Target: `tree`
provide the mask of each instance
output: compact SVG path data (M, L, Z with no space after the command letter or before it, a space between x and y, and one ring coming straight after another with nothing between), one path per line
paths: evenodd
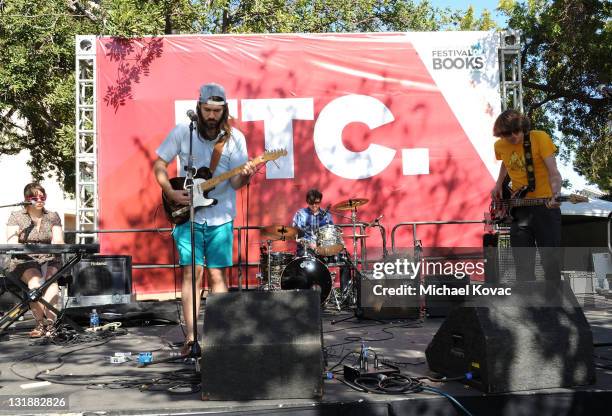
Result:
M574 166L576 171L608 193L612 193L612 122L610 115L612 100L612 60L612 23L611 19L612 3L606 0L530 0L525 3L506 0L500 2L499 10L509 17L508 25L521 31L524 38L521 54L521 59L525 109L537 126L542 126L553 133L560 144L562 157L567 159L575 155Z
M76 34L89 34L128 37L182 33L248 33L437 30L450 26L453 20L449 10L433 8L427 1L417 3L407 0L118 0L79 1L75 0L15 0L4 2L0 1L0 78L0 153L13 154L27 148L32 156L30 164L34 178L39 179L46 175L58 177L68 192L73 192L75 183L75 83L74 74L75 66L74 43Z
M88 1L67 0L14 0L0 3L0 117L0 152L12 154L26 148L32 153L31 168L36 179L48 173L59 177L67 191L74 190L74 140L75 136L74 35L90 34L126 37L180 33L352 32L383 31L487 30L495 27L487 10L477 19L471 7L464 11L434 8L428 1L388 0L109 0ZM609 1L585 0L534 0L518 3L513 0L501 0L498 10L509 18L509 26L521 30L525 39L522 56L525 105L535 124L555 133L565 158L575 153L575 166L580 173L607 191L612 190L610 121L611 27Z
M6 3L0 2L0 67L0 153L13 155L23 149L29 150L31 154L30 166L35 179L39 180L46 176L56 176L63 184L66 191L73 192L75 183L75 53L75 34L106 34L120 36L132 36L146 34L159 34L198 30L193 23L201 12L199 4L193 4L189 0L167 1L110 0L105 2L95 2L27 0L14 0Z

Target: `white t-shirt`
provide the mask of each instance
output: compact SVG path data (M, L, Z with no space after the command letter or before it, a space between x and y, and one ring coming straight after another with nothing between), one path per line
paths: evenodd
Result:
M234 219L236 215L236 193L228 179L219 184L208 193L208 197L217 199L217 205L196 209L194 221L201 224L206 223L211 226L222 225ZM184 168L188 163L190 135L189 124L180 124L172 129L156 151L157 155L169 164L178 155L180 162L180 169L179 176L185 176ZM248 156L245 137L238 129L232 129L232 134L225 144L220 159L213 176L217 176L236 168L248 161ZM209 167L214 147L219 138L212 141L203 139L194 129L193 146L194 165L196 169L204 166Z

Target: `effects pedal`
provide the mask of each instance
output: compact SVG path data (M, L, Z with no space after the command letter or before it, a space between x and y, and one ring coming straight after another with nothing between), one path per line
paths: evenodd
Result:
M387 377L395 374L399 374L400 372L399 368L389 364L379 363L378 367L368 368L368 369L344 365L344 379L352 383L358 378L365 377L376 377L380 375L383 375Z
M399 374L400 372L399 368L384 361L379 361L377 353L363 344L359 356L359 366L354 366L344 365L344 372L343 370L344 379L349 382L354 383L356 379L363 377L369 377L367 378L383 376L387 377L395 374ZM369 364L369 357L373 359L370 366Z

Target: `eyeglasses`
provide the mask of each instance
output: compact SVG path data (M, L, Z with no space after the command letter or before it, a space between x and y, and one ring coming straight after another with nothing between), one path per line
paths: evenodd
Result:
M46 196L44 195L40 196L31 196L26 198L27 201L36 202L42 202L46 201Z
M310 202L309 205L319 205L321 204L321 200L315 200L317 201Z

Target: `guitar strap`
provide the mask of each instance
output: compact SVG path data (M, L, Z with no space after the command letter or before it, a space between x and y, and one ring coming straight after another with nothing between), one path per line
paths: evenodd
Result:
M525 164L527 176L528 183L527 187L527 191L531 192L535 190L536 184L533 162L532 150L529 131L524 135L523 146L525 160Z
M224 137L218 140L214 147L213 154L212 154L209 168L211 172L211 176L214 172L219 162L226 140L226 135L224 135Z

